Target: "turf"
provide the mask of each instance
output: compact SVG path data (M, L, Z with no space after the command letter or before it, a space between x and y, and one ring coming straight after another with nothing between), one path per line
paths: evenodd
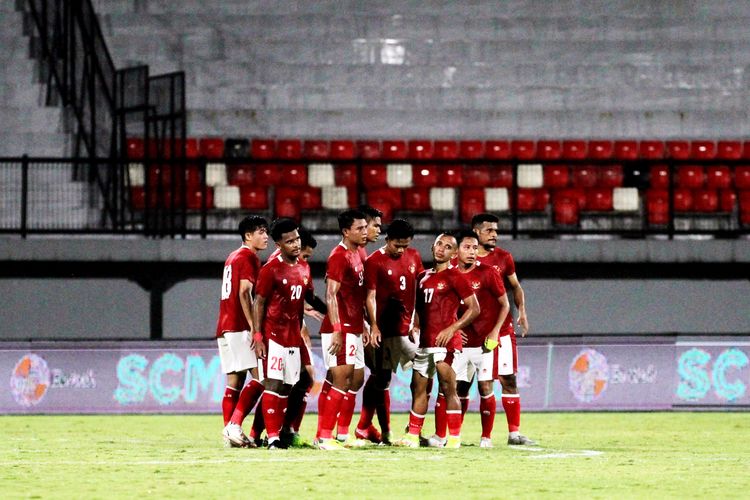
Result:
M469 414L463 432L465 444L460 450L408 449L384 447L338 452L306 450L223 449L218 416L62 416L0 417L0 498L114 498L118 497L277 498L488 498L568 497L605 498L685 498L746 497L750 494L750 417L741 413L609 413L525 414L523 432L540 441L540 449L512 449L504 444L504 418L500 412L493 449L478 448L479 415ZM315 415L307 417L302 435L312 433ZM407 416L394 415L394 429L403 429ZM428 420L424 431L430 431L432 423Z

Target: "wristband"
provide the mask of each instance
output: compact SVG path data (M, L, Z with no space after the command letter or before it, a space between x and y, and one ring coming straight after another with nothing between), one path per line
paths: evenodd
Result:
M484 342L484 345L487 350L491 351L498 347L499 346L499 342L495 340L489 339L491 338L486 338Z
M334 333L339 332L339 333L342 332L342 327L340 322L339 322L332 325L333 331Z
M253 340L257 343L262 343L263 341L263 336L262 332L256 331L253 335Z

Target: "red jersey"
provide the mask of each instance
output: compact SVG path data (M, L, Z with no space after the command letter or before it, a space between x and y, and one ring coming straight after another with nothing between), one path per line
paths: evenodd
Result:
M307 276L311 281L311 270L308 261L298 257L298 264L302 265L306 270ZM266 264L271 262L280 256L281 252L278 247L267 259Z
M506 294L500 275L493 269L481 264L477 263L472 270L463 274L477 297L480 307L480 314L473 322L464 329L468 337L465 347L480 347L495 325L501 309L498 298ZM462 304L459 310L459 316L465 311L466 307Z
M289 264L279 256L262 268L259 275L256 291L256 295L266 298L264 321L262 325L258 325L259 330L263 332L265 339L269 339L285 347L301 347L303 343L300 332L304 309L304 299L308 290L312 290L312 282L305 267L301 263Z
M420 274L418 278L418 285L416 297L416 311L419 316L420 326L420 348L437 347L436 342L437 335L444 329L456 322L458 310L461 301L473 295L473 291L465 277L455 267L436 273L434 269L430 269ZM455 340L460 347L461 343L460 335L457 331Z
M364 269L359 250L349 251L341 242L332 250L327 263L326 278L339 282L341 285L336 296L338 305L339 319L344 333L362 334L364 327L364 311L366 291L364 285ZM328 314L321 325L321 332L326 333L333 332L333 327Z
M491 253L483 257L477 256L476 261L485 265L493 267L500 275L503 280L503 284L506 290L510 289L508 277L516 272L513 258L511 253L496 246ZM509 313L501 328L501 335L514 334L512 314Z
M365 283L368 290L376 290L376 305L377 325L384 337L408 335L414 309L417 276L424 270L419 252L408 247L400 258L394 258L387 253L383 247L371 254L365 263Z
M216 338L222 336L224 332L236 332L249 330L249 324L243 312L239 297L240 280L248 280L254 285L257 279L260 267L260 261L257 255L247 246L243 246L231 253L226 260L223 272L219 317L216 332Z

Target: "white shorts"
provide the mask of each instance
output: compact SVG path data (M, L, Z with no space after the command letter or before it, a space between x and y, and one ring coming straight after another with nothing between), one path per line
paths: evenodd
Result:
M452 365L456 374L457 381L471 382L475 376L478 372L478 381L493 381L496 377L496 361L498 352L497 348L486 353L482 347L464 347L461 352L456 352L454 358Z
M249 331L243 331L241 332L224 332L223 336L217 338L221 366L222 372L226 374L248 370L258 366L257 358L254 349L249 348L251 340Z
M454 352L449 352L445 347L435 347L431 348L418 348L413 363L413 369L425 377L431 379L435 374L437 370L436 365L440 362L446 362L450 365L452 364Z
M499 337L500 344L496 349L498 353L497 364L497 375L511 375L517 372L517 351L515 335L510 334Z
M345 334L345 345L341 347L336 355L329 354L329 350L333 333L321 333L321 339L322 355L325 368L347 365L354 365L354 369L362 369L365 367L364 354L364 348L361 335L356 335L352 333Z
M411 367L417 353L418 346L405 336L397 336L384 338L381 345L382 355L382 363L381 368L385 370L393 370L395 373L400 365L403 370L407 370Z
M266 357L263 361L261 380L270 379L283 381L284 384L294 385L299 381L301 366L301 356L299 347L285 347L269 339L266 347L267 349Z

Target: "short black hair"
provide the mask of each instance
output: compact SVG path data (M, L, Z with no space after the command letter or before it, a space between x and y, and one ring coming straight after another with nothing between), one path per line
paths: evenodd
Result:
M340 213L338 216L338 222L339 228L342 233L344 229L350 229L355 219L366 219L366 215L363 213L357 210L350 209Z
M317 246L317 241L309 230L301 226L298 229L300 235L301 241L301 248L306 248L308 247L314 250Z
M485 222L494 223L499 223L499 218L493 214L487 213L481 213L472 217L471 224L471 228L476 228L480 226Z
M358 207L358 211L364 214L365 218L368 222L373 219L377 217L383 217L383 212L367 204L363 204Z
M386 235L389 240L396 239L400 239L413 238L414 234L414 229L412 225L407 221L403 219L394 219L389 225L386 232Z
M463 240L468 238L478 240L478 235L474 231L466 229L460 229L453 234L459 246Z
M294 220L287 218L281 218L276 220L272 223L270 232L271 236L275 242L279 242L284 234L297 230L299 226Z
M251 216L247 216L240 221L239 226L239 233L244 242L246 232L252 233L261 228L265 228L268 229L268 223L264 217L258 216L253 215Z

